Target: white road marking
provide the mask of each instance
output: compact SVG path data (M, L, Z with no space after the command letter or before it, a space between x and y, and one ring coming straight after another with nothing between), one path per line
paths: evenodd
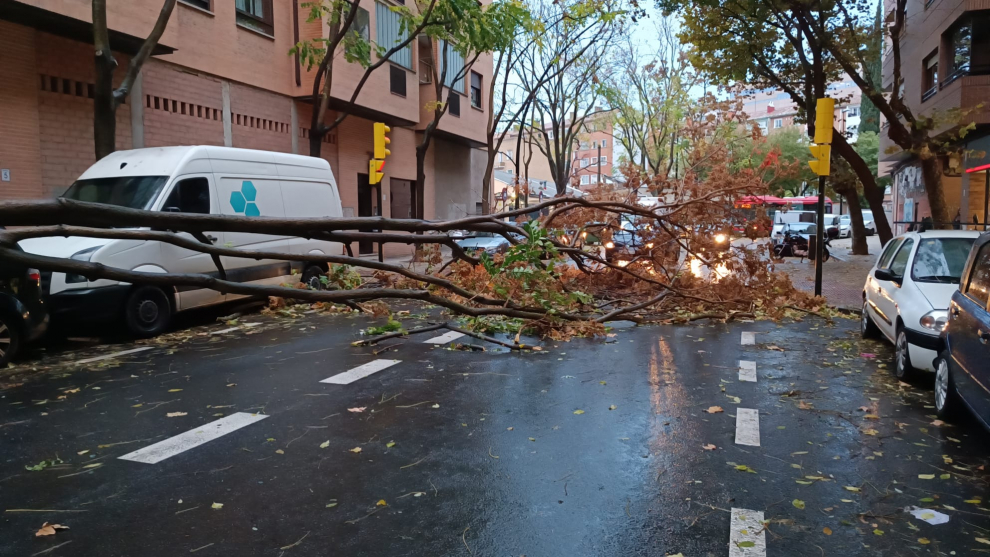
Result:
M119 457L119 459L150 464L154 464L223 436L251 424L267 418L267 415L238 412L178 435Z
M729 557L766 557L766 536L764 528L764 512L738 508L731 508L729 547Z
M755 345L756 341L755 332L741 332L741 345Z
M150 350L155 347L141 347L139 348L131 349L82 360L75 362L77 364L83 364L95 362L114 358L143 351Z
M465 336L464 333L454 331L450 331L442 335L428 339L424 343L440 345L442 344L446 344L463 336Z
M736 428L735 443L743 445L760 447L760 438L759 415L757 409L738 408L736 414Z
M401 362L401 360L378 359L367 363L319 382L324 383L346 385L392 366Z
M739 368L738 377L739 381L748 382L757 382L756 365L755 361L747 361L741 360L739 363Z

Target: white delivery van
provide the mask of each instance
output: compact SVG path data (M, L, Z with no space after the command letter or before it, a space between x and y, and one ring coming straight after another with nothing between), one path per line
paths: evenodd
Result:
M273 152L210 146L184 146L180 147L149 148L115 152L94 164L64 193L64 198L153 211L272 217L342 217L339 193L328 162L319 158ZM92 323L123 319L130 331L139 336L152 336L165 331L174 312L234 300L238 295L182 286L164 289L146 285L122 283L104 279L89 281L83 276L61 273L43 273L42 282L54 323L63 322ZM155 273L194 273L218 276L217 268L209 255L157 241L103 239L83 237L49 237L22 241L20 245L28 253L94 262L121 269ZM326 264L220 257L228 280L258 284L279 284L288 280L295 271L302 274L296 279L318 286L320 274L327 270ZM341 254L342 244L294 237L232 232L206 232L206 236L214 244L236 249L274 251L295 254Z
M784 229L786 224L801 222L815 222L816 213L814 211L796 210L784 211L786 210L779 210L774 213L773 220L773 226L771 232L771 241L776 244L784 239Z

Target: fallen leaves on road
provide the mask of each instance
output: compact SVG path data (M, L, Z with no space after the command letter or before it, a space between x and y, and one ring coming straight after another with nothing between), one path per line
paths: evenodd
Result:
M329 440L327 440L319 445L320 449L324 449L328 448L330 443Z
M362 452L362 448L358 447L353 448L348 451L356 454Z
M387 449L388 448L391 448L395 446L396 443L393 441L391 441L386 444Z
M832 531L829 527L824 527L823 529L823 533L828 536L832 535L833 532Z
M366 407L355 407L353 408L348 408L348 411L354 413L360 413L365 411Z
M724 411L722 407L718 406L711 406L705 411L710 414L721 413Z
M795 499L791 502L793 506L798 509L803 510L806 508L805 502L801 500L797 499Z
M572 412L576 415L580 415L584 413L584 410L579 409Z
M64 525L56 524L48 524L46 521L41 528L36 532L35 537L55 535L58 530L62 530L69 529L69 527Z
M376 506L387 506L387 503L383 498L376 503Z
M985 538L981 538L977 537L979 538L975 538L976 541L982 544L990 545L990 540L989 540Z
M844 489L851 492L861 492L861 488L850 486L844 486Z
M734 466L737 471L741 471L756 474L757 472L753 469L746 465L739 464Z
M186 416L188 414L185 412L171 412L173 413L168 413L165 415L169 418Z
M803 400L802 400L798 402L798 408L802 410L809 410L813 408L813 406L805 401Z
M934 479L935 475L933 474L919 474L918 477L919 479L930 480Z
M223 508L224 504L214 502L211 506L212 509L215 510L219 510Z
M610 405L609 408L610 411L613 410L617 409L617 406L615 405Z
M716 445L712 444L706 444L701 447L705 450L709 450L713 451L717 449Z
M184 389L171 389L166 392L172 393L179 392L180 392Z

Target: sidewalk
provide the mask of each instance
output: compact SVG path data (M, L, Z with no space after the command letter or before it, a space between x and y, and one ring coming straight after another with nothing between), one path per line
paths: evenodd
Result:
M841 308L859 311L862 302L862 290L867 274L874 264L881 250L878 236L868 237L869 255L854 256L850 254L851 239L833 240L831 252L833 256L825 263L823 274L823 294L830 304ZM805 259L802 263L800 258L787 257L782 263L776 264L776 270L790 275L793 283L797 288L810 292L814 292L815 262Z

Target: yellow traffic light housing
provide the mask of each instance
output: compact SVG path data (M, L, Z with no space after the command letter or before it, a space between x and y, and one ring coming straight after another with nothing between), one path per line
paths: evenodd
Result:
M383 169L384 167L385 161L381 160L373 159L369 161L369 184L377 184L381 182L384 175Z
M824 144L826 145L810 145L809 149L815 160L809 161L809 165L815 174L821 176L828 176L830 172L830 145Z
M814 143L819 144L830 144L832 140L835 100L830 98L822 98L817 100L816 113Z
M384 160L390 153L390 151L387 147L390 143L390 139L385 135L391 132L390 127L385 125L384 123L376 122L374 125L374 159Z

